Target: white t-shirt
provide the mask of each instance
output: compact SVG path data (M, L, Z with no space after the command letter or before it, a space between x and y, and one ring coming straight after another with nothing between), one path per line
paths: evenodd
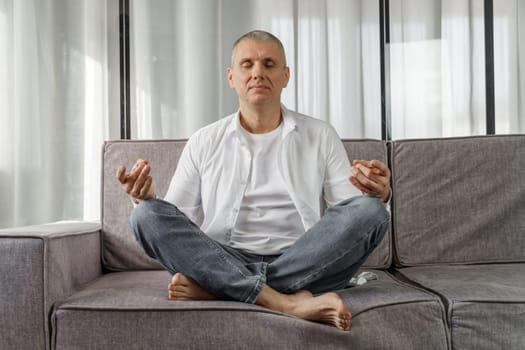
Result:
M190 137L180 157L176 170L164 199L174 204L202 229L207 235L221 243L230 245L232 236L247 186L252 162L252 157L242 133L239 111L201 129ZM344 146L333 127L325 122L288 110L282 106L283 126L276 168L284 182L288 193L300 215L303 225L302 232L306 232L320 219L324 206L330 207L342 200L361 195L360 191L350 183L351 167Z
M243 129L241 133L252 156L248 182L231 237L230 246L257 254L266 255L279 254L294 243L305 231L301 218L289 194L282 176L279 171L278 160L282 139L283 123L279 127L269 133L259 134L252 134Z

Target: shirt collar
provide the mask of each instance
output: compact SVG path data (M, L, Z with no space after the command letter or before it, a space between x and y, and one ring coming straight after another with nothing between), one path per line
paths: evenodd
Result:
M282 103L281 106L281 111L283 118L283 125L282 138L284 139L291 131L295 130L296 126L296 121L294 117L287 109ZM227 129L228 133L234 132L239 136L241 136L242 127L240 123L240 110L238 110L233 116L232 120L230 124Z

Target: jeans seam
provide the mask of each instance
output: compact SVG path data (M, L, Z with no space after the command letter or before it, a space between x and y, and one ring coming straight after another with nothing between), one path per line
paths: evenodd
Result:
M245 291L240 299L233 298L237 300L243 300L247 303L254 303L263 287L266 282L266 272L268 263L261 261L261 267L260 272L248 275L244 273L240 267L230 260L233 259L237 261L242 265L242 261L230 254L217 242L207 235L186 216L182 211L172 204L163 200L159 199L157 203L153 202L151 204L156 207L158 212L162 213L164 212L163 208L167 205L174 208L174 219L179 221L180 225L180 229L197 235L203 240L208 248L215 252L221 261L231 268L231 275L240 276L240 280L250 281L249 285L244 287ZM175 269L180 271L180 266L176 266L175 262L171 262ZM165 265L165 269L169 269Z
M245 279L250 276L245 275L239 267L231 262L226 256L223 251L217 245L212 242L213 239L208 236L200 230L195 230L195 227L192 226L193 222L179 209L175 206L177 216L183 221L188 231L193 232L198 235L201 235L205 242L207 246L215 251L219 256L221 260L226 263L234 269L241 277ZM248 298L253 293L256 288L261 288L257 286L261 282L258 280L262 277L257 275L258 279L254 286L253 286L248 294ZM160 201L171 205L171 203L160 200ZM177 266L173 266L179 270L180 270ZM266 267L266 265L263 266Z
M267 263L262 264L262 271L260 275L255 275L256 280L253 286L245 296L239 300L245 300L246 303L255 303L257 297L260 292L265 281L265 277L266 273ZM214 249L219 255L222 261L226 262L230 266L236 271L245 279L251 277L244 274L239 267L234 264L229 260L221 249L217 245L210 241L213 238L205 237L210 239L205 239L206 244L212 249ZM184 215L182 216L186 219L185 223L191 230L191 226L188 221L189 219ZM196 233L200 235L205 235L205 233L201 232Z
M229 261L223 251L215 244L210 241L214 239L212 239L199 229L199 231L194 232L198 235L203 236L205 242L208 246L216 251L219 255L222 261L226 262L230 266L234 268L243 278L247 277L239 268L239 267ZM189 223L193 223L189 218L176 207L175 207L177 211L184 220L185 224L190 231L195 231L194 227Z
M259 294L262 289L262 288L266 281L266 277L265 279L266 274L267 264L265 263L260 266L262 266L261 270L261 274L256 276L257 279L254 285L251 290L246 294L248 295L240 300L242 300L246 303L254 304L256 301Z

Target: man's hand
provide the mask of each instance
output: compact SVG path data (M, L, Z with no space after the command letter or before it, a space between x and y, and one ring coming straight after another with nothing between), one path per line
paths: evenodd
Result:
M378 160L367 161L363 160L354 160L352 168L353 176L349 177L350 182L360 190L369 195L380 198L383 203L389 200L390 194L390 179L391 173L387 166L382 162Z
M153 178L149 175L151 168L147 160L138 159L137 161L129 173L126 173L126 169L124 166L120 166L117 171L116 176L117 179L121 184L122 189L128 194L134 198L137 204L141 200L147 199L155 197L155 192L153 186Z

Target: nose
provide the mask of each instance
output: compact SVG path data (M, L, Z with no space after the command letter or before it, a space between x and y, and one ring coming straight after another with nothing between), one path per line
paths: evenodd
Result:
M252 78L257 79L261 79L264 77L262 64L257 62L257 63L253 65L252 70Z

